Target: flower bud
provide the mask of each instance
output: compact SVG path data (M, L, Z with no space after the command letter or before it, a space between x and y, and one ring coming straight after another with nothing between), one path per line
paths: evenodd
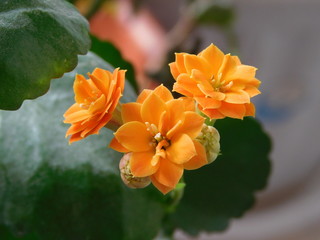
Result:
M124 154L120 161L119 166L120 171L121 175L121 178L125 185L126 185L131 188L143 188L147 186L151 183L150 177L134 177L131 172L130 167L130 160L132 153L127 153L125 154Z
M208 164L213 162L217 157L220 151L220 145L219 140L220 142L220 137L219 133L216 128L203 124L203 126L201 132L197 138L196 139L205 147Z

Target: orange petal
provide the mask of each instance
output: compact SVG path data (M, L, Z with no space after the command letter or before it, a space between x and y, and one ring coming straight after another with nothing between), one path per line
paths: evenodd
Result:
M234 92L230 92L226 93L226 98L223 100L228 103L241 104L246 103L250 103L250 97L248 93L242 90L241 90Z
M199 107L199 110L211 119L221 119L226 118L224 117L226 116L221 113L216 109L204 109L200 106L202 105L197 106Z
M146 125L140 122L134 121L123 124L114 134L115 136L121 145L122 145L129 150L133 152L142 152L150 150L153 148L151 144L152 138L151 134L147 131L146 126Z
M175 62L169 64L170 70L171 73L175 80L176 78L177 80L177 76L178 77L180 73L177 67Z
M222 63L224 57L224 53L217 47L215 45L211 44L211 45L198 54L200 56L206 59L210 64L210 66L212 69L213 74L216 75Z
M66 117L65 115L66 119L65 117L64 123L72 123L82 121L89 118L91 116L91 112L90 114L87 110L82 110L75 112L71 114L68 114Z
M142 122L141 116L140 114L141 106L141 105L142 104L133 102L131 103L122 104L122 109L121 111L122 119L124 123L132 121L137 121Z
M255 78L255 76L257 68L253 67L254 66L243 65L239 65L233 69L235 70L231 72L228 73L230 74L225 75L224 80L227 82L235 80L238 80L247 81Z
M171 93L167 88L162 85L164 84L161 84L161 85L156 88L155 88L153 92L158 96L165 102L169 101L173 99L174 99Z
M152 93L152 90L148 89L144 89L139 95L136 101L138 103L143 103L148 96Z
M185 54L184 57L185 66L188 74L191 75L193 69L196 69L203 73L206 77L208 79L212 78L213 74L212 68L211 67L209 63L202 57L190 54Z
M79 111L84 110L84 109L80 107L78 103L74 103L64 114L63 116L66 118L67 116L75 112Z
M183 100L184 108L187 111L195 111L195 103L193 99L194 98L188 97L181 97L179 98Z
M213 88L213 87L206 86L203 84L199 83L198 85L197 83L197 87L201 93L202 94L198 94L197 97L211 97L216 99L217 97L222 98L223 95L220 93L216 92Z
M83 139L80 135L80 133L75 133L77 134L72 135L69 140L69 144L71 144L72 143Z
M250 97L253 97L261 93L256 87L252 86L246 86L244 90L244 91L248 93Z
M87 127L84 125L79 123L75 123L77 124L74 124L71 126L70 127L67 131L65 136L67 137L67 136L75 134L84 130Z
M183 165L178 165L166 159L162 158L161 157L159 167L156 173L153 175L157 181L161 184L166 186L170 188L174 188L179 181L182 176L183 172Z
M221 105L221 101L208 97L195 97L195 101L199 103L201 105L202 109L216 109L220 107Z
M145 177L149 176L153 174L157 171L159 166L159 161L156 165L152 165L152 160L154 156L154 151L149 151L145 152L133 152L131 157L130 160L130 167L132 174L136 177Z
M122 146L115 137L111 140L111 141L109 145L109 147L119 152L129 152L129 150Z
M90 114L94 114L103 112L105 109L106 103L106 99L105 95L101 95L89 108L88 110L92 113Z
M207 164L208 163L207 160L206 151L203 145L197 141L194 141L194 145L196 149L197 155L190 159L188 162L184 163L184 168L188 170L192 170L197 169Z
M106 78L101 76L105 74L101 71L105 71L104 70L96 68L91 75L90 73L89 76L92 81L95 85L102 93L106 95L108 93L109 83L109 79L106 80L108 81L103 81L102 79ZM102 77L99 77L100 76Z
M218 74L222 74L222 79L226 81L231 80L230 75L232 75L234 72L237 66L236 62L232 57L230 54L226 54L228 55L225 55L219 70L218 73Z
M223 102L222 101L221 107L218 109L223 115L234 118L243 119L243 118L245 115L246 109L244 105L245 104L234 104Z
M116 72L117 73L117 77L114 79L118 79L116 80L117 82L117 87L121 89L121 93L123 92L125 83L125 74L127 70L119 70L119 68L116 68L113 74L114 76Z
M143 122L149 122L150 124L154 124L157 126L158 126L161 114L166 110L166 106L164 101L159 97L156 94L152 93L146 98L141 107L141 115Z
M93 72L92 71L92 75L95 75L93 76L99 79L99 80L105 84L105 88L107 89L109 88L109 84L112 78L112 76L109 71L99 68L95 68Z
M171 140L171 145L166 149L166 153L167 159L176 164L182 164L188 161L197 154L196 151L194 144L191 138L186 134L181 134L177 136L174 136Z
M201 96L204 94L198 89L197 84L197 82L193 79L191 79L189 75L185 74L180 74L177 80L176 84L178 88L174 88L174 91L178 92L179 88L185 89L184 90L184 91L188 92L192 95L185 95L188 96Z
M174 83L172 92L173 90L173 92L177 92L183 95L188 97L192 97L193 95L193 94L185 89L184 86L176 82L177 83Z
M88 79L87 81L83 75L76 74L76 75L73 87L74 89L75 97L75 101L78 103L83 103L88 98L93 98L95 97L92 92L92 87L89 82Z
M154 186L160 191L164 194L166 194L175 188L173 187L168 187L158 182L154 176L151 176L150 178Z
M246 111L245 116L253 116L254 118L255 114L255 107L253 103L247 103L249 104L245 104Z
M196 138L199 134L201 132L202 126L204 122L204 118L195 112L194 112L189 111L185 112L185 119L182 125L175 134L179 134L177 133L184 134L182 133L186 134L192 139Z
M187 73L186 66L185 68L184 56L188 54L185 53L175 53L176 62L175 60L176 66L177 68L180 73L180 74L185 73Z

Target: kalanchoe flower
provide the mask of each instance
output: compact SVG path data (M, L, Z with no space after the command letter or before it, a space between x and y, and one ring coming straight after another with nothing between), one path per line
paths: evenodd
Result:
M141 178L133 176L130 168L129 161L131 157L132 153L126 153L122 158L120 161L119 166L121 178L125 185L126 185L131 188L143 188L147 186L151 183L151 181L149 177L141 177Z
M212 163L217 157L220 151L220 135L216 128L203 124L203 126L201 132L196 139L205 147L208 163Z
M259 89L260 81L255 78L256 68L251 66L241 64L240 60L237 56L225 55L222 51L212 44L197 55L182 53L177 53L175 62L169 64L171 72L176 81L172 90L194 99L198 104L199 110L212 119L220 119L225 117L229 117L242 119L245 116L255 116L255 108L250 99L260 93Z
M114 133L115 137L110 143L110 147L121 152L132 152L129 162L131 172L134 177L150 177L153 184L156 187L164 194L174 189L182 176L184 169L196 169L208 163L205 148L195 139L201 131L204 120L205 119L194 111L194 104L190 104L190 100L185 98L174 99L168 89L161 85L153 91L149 90L144 90L138 97L137 102L131 103L123 104L122 109L122 117L124 124Z
M100 129L108 123L114 126L116 118L116 114L114 112L118 111L120 116L118 103L124 89L125 79L125 70L119 70L119 68L115 69L113 73L96 67L92 74L88 73L89 79L85 79L85 77L77 74L74 83L75 103L65 112L64 116L65 118L64 123L70 123L71 127L67 130L66 137L71 135L69 142L70 143L80 140L92 134L98 134Z

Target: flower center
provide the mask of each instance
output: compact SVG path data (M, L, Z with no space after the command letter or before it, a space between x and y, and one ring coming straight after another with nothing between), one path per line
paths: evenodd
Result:
M149 122L145 122L147 129L151 134L153 137L150 143L155 149L155 154L151 162L151 165L155 166L159 161L160 159L160 157L165 158L166 156L166 151L165 153L166 148L170 146L170 140L168 139L160 133L156 125L154 124L150 124Z
M222 73L219 73L216 79L213 75L212 77L209 81L212 86L214 90L214 91L219 92L225 92L231 88L233 84L233 81L231 81L226 84L225 80L222 80Z

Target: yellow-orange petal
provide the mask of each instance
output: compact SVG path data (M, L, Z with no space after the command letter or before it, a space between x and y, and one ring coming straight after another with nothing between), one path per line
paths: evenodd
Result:
M248 93L242 90L237 90L239 91L234 91L226 93L224 101L228 103L240 104L249 103L250 103L250 97Z
M156 178L153 176L150 177L150 178L153 184L158 190L164 194L166 194L174 189L174 187L168 187L158 182Z
M155 88L153 92L165 102L169 101L174 99L171 93L167 88L162 85L164 84L159 85L159 86Z
M171 140L171 144L166 150L166 155L167 159L176 164L182 164L188 161L197 154L194 144L191 138L186 134L181 134L177 136L173 136Z
M223 102L222 101L221 107L218 109L220 113L221 113L226 116L234 118L243 119L243 116L244 118L246 112L246 108L245 108L244 104L234 104Z
M194 141L194 145L196 149L197 155L192 158L187 162L183 165L185 169L190 170L198 169L199 168L207 164L208 163L206 153L206 151L203 145L197 141L195 139Z
M121 114L122 118L122 119L124 123L132 121L137 121L142 122L141 116L140 113L141 109L141 105L140 103L132 102L130 103L122 104Z
M224 54L219 48L212 44L209 44L211 45L198 54L200 56L206 59L210 64L210 66L212 69L213 74L215 75L217 74L224 57Z
M159 166L159 162L155 165L152 164L152 160L154 156L154 151L149 151L145 152L133 152L131 157L130 160L130 168L133 175L133 176L138 177L146 177L152 175L158 170Z
M183 165L179 165L172 162L164 158L161 158L159 162L159 167L156 173L154 174L153 175L157 181L161 184L166 186L170 188L174 188L179 181L182 176L183 172Z
M141 109L141 115L143 122L149 122L150 124L154 124L157 126L158 126L161 114L166 110L166 106L164 101L154 93L151 93L145 100L142 104Z
M203 73L206 77L208 79L212 78L213 74L212 68L211 67L209 63L202 57L191 54L185 54L184 57L185 66L188 74L191 75L193 69L196 69Z
M188 111L184 113L185 117L185 119L181 126L176 132L175 134L186 134L192 139L196 138L199 134L201 132L202 126L204 122L204 118L195 112Z
M121 145L122 145L129 150L133 152L144 152L152 149L153 148L151 144L152 138L151 134L147 131L146 126L146 125L140 122L136 121L132 121L124 124L114 133L115 136Z
M208 97L195 97L196 102L198 102L199 106L200 104L203 109L216 109L220 107L221 105L221 101Z
M139 95L137 98L136 102L139 103L143 103L148 96L152 93L152 90L148 89L144 89Z
M109 147L115 150L116 151L125 153L130 151L129 150L122 146L120 142L119 144L119 141L114 137L111 141L109 145Z

